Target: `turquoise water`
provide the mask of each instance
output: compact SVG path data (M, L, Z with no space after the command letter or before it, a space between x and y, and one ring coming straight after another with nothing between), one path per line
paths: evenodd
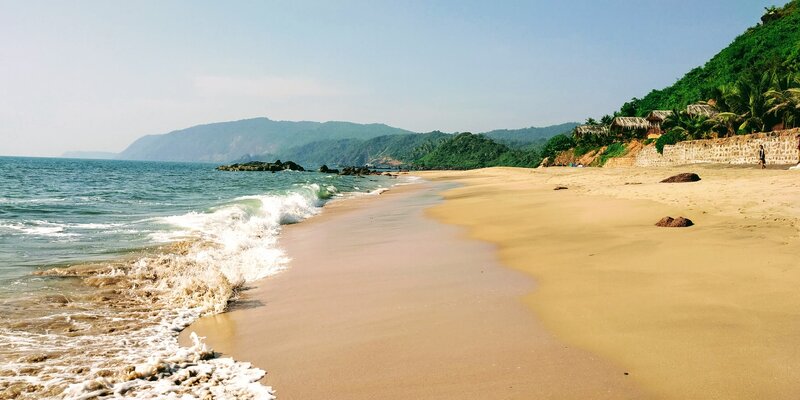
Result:
M330 175L311 172L221 172L206 164L0 157L0 397L6 392L26 387L30 395L19 398L73 398L97 392L99 398L123 394L144 398L174 395L197 397L210 393L222 398L270 398L256 382L260 372L248 366L212 358L201 363L198 359L205 351L200 344L190 350L177 348L176 332L201 315L223 311L245 283L276 273L287 266L288 257L279 247L280 226L310 218L330 199L372 193L398 181L379 176L359 177ZM175 381L180 373L189 374L186 368L200 368L191 374L227 372L224 386L156 385L160 380ZM132 380L131 367L138 375Z

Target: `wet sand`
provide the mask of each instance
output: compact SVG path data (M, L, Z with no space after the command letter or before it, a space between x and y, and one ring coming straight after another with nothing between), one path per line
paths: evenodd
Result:
M269 372L262 382L273 387L280 399L546 399L623 399L652 398L640 389L622 366L554 338L522 301L522 297L539 290L530 276L499 265L495 245L466 238L465 228L443 224L425 216L426 209L441 202L437 193L447 188L440 183L398 187L379 196L338 202L326 208L322 215L285 229L279 242L292 259L288 270L258 283L228 312L197 321L182 333L184 344L189 332L196 331L216 350L242 361L248 361Z
M634 169L554 168L539 170L500 168L461 172L425 173L427 179L462 182L465 186L445 192L446 202L429 210L439 220L468 227L470 237L497 244L501 263L534 277L538 286L524 299L547 329L561 340L623 366L633 380L655 398L676 399L800 399L800 257L800 172L704 166L666 169ZM691 218L697 225L689 228L659 228L652 225L664 216ZM696 183L663 184L658 181L679 172L697 172L703 179Z

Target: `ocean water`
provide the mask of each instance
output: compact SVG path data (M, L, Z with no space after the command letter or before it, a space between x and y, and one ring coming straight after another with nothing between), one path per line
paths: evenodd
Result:
M272 398L271 390L257 382L265 373L249 364L218 356L196 339L194 347L182 348L177 344L177 333L199 316L222 312L246 283L277 273L290 261L277 242L283 225L300 222L316 214L327 201L342 197L374 194L398 181L383 176L355 177L303 172L222 172L207 164L169 163L0 157L0 399L68 398L77 399L129 397L138 398Z

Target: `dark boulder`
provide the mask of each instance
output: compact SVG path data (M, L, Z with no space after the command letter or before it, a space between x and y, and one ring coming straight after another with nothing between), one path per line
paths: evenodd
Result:
M339 174L341 172L337 169L333 169L326 166L328 165L322 165L318 170L318 172L323 173L335 174Z
M675 183L694 182L702 180L696 173L682 173L677 175L672 176L661 181L661 183Z
M291 161L283 162L278 160L274 163L256 161L246 162L248 163L225 165L219 166L215 169L222 171L262 171L277 172L286 170L297 171L306 171L303 167Z
M296 163L291 161L287 161L287 162L281 164L283 170L302 171L306 171L303 167Z
M352 166L348 167L344 167L340 173L339 171L339 175L354 175L358 176L369 175L379 175L380 173L379 171L371 170L366 167L359 167Z
M695 225L691 220L687 218L681 217L674 218L667 216L658 221L655 225L661 227L689 227Z
M552 190L564 190L568 189L568 187L562 186L557 186Z

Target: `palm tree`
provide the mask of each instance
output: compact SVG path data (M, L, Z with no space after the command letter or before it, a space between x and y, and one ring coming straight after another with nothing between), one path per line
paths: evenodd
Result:
M784 90L770 90L765 95L767 99L767 104L770 108L767 112L780 118L785 128L792 128L800 117L800 88L791 88Z
M745 117L733 112L722 112L715 115L711 118L705 121L706 125L710 126L712 131L718 132L723 131L725 136L732 136L736 134L737 128Z
M672 115L666 118L661 127L667 132L674 131L678 131L685 137L689 139L694 139L709 138L709 131L706 122L708 118L701 115L690 115L684 110L673 110Z
M735 83L720 87L715 92L717 100L717 108L724 112L736 113L741 117L738 129L732 133L728 130L728 134L734 134L738 132L750 133L765 130L765 120L764 116L768 114L765 94L775 83L776 75L771 72L761 74L753 73L745 75ZM720 117L725 120L731 120L731 116Z

